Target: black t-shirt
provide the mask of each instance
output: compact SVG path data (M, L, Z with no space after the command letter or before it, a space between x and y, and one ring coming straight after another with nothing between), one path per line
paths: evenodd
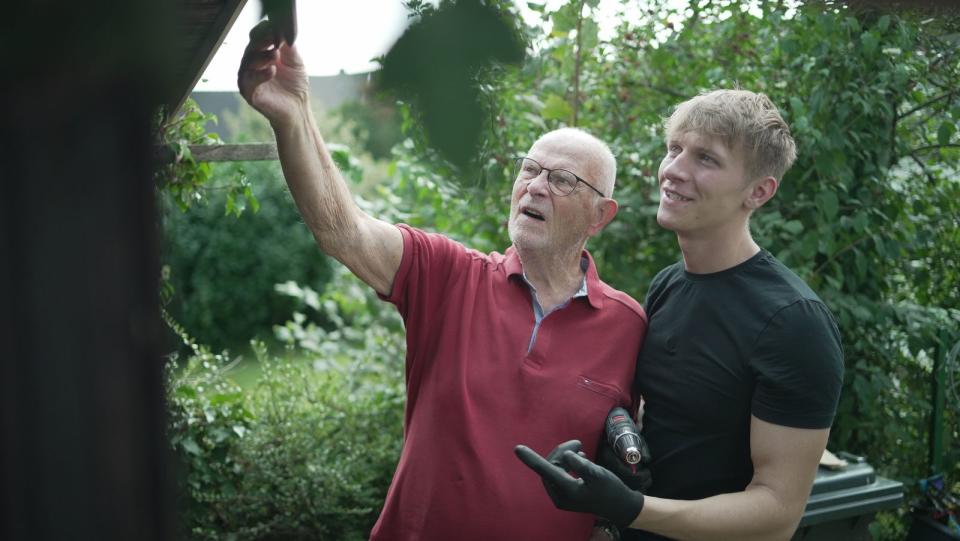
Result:
M765 250L741 264L717 273L696 275L686 272L681 262L664 269L653 280L644 305L649 318L648 332L638 359L635 385L646 401L642 427L653 454L651 496L679 499L696 499L745 489L754 472L750 455L749 432L751 414L773 424L799 428L829 428L833 422L842 382L843 362L839 332L833 316L814 292L797 276Z

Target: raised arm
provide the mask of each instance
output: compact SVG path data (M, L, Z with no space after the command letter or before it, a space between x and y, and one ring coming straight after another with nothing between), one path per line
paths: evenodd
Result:
M238 84L241 94L248 103L267 118L275 132L279 156L284 175L300 213L313 234L321 250L344 264L363 281L382 294L389 294L402 257L403 244L401 232L393 225L369 216L357 207L343 178L326 147L310 110L308 82L304 65L295 48L277 40L269 21L263 21L253 29L238 72Z

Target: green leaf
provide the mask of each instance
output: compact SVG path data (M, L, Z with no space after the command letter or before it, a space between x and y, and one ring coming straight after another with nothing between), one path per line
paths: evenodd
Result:
M854 305L851 310L856 318L860 320L865 322L871 320L873 315L868 309L860 305Z
M192 437L188 436L180 442L181 447L188 453L196 456L200 456L202 454L202 450L196 442Z
M859 277L861 278L865 277L868 269L868 264L867 260L862 251L856 249L855 254L855 266Z
M832 220L837 214L839 207L839 201L837 196L832 190L824 190L817 194L816 199L817 205L824 214L825 218L828 220Z
M569 103L561 97L552 93L547 99L540 114L547 120L558 120L569 121L573 114L573 110Z
M830 274L825 274L824 277L828 283L833 289L837 290L841 290L843 286L843 275L841 274L834 276Z
M597 46L598 42L599 27L597 22L592 19L584 19L582 22L580 31L581 35L581 45L584 50L590 50Z
M791 234L794 235L800 234L804 229L803 225L800 221L796 220L791 220L783 224L784 229Z
M876 34L870 32L866 32L861 35L861 42L863 50L866 55L872 55L876 51L879 44L879 39Z
M240 391L235 393L225 393L213 395L210 399L210 405L217 406L233 402L237 402L242 400L243 395Z
M949 121L945 121L940 124L937 134L938 141L940 145L946 145L950 143L950 139L956 131L956 123Z
M890 18L888 15L884 15L878 20L877 27L880 32L885 32L889 28L890 22Z
M237 209L235 195L233 190L227 191L226 198L224 217L231 214L236 214Z
M177 387L175 392L178 397L185 398L193 399L197 398L198 394L195 388L191 386L187 385L181 385Z
M577 9L579 8L579 3L574 3L565 5L560 9L552 14L551 19L553 23L553 32L564 35L576 28L578 17Z
M251 188L247 187L244 191L244 194L247 201L254 213L257 213L260 209L260 205L259 201L252 192Z
M852 223L854 230L859 233L865 232L868 226L868 218L867 213L861 210L855 214Z

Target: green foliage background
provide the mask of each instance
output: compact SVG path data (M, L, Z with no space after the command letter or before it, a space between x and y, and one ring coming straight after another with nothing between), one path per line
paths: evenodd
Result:
M511 182L508 164L546 130L576 124L609 142L618 160L618 217L590 246L606 281L642 299L652 275L680 256L674 236L656 225L657 191L655 173L664 149L659 125L677 103L703 90L737 85L769 94L792 126L800 154L775 198L753 218L756 239L809 282L839 318L847 360L844 390L829 448L864 455L883 475L903 481L910 491L916 480L929 474L930 382L935 359L960 338L960 135L960 19L946 14L856 11L834 2L809 2L794 8L779 2L701 2L680 10L655 2L621 2L630 13L610 35L600 33L594 1L568 1L555 10L527 3L543 20L529 26L512 20L531 47L521 68L489 68L476 79L485 116L480 146L468 167L451 166L426 144L418 112L401 102L404 141L394 148L387 180L364 191L363 209L379 217L441 231L479 250L502 250L508 243L505 226ZM385 315L378 301L359 302L354 287L342 282L311 295L307 280L277 290L305 304L274 334L292 347L288 368L264 371L260 391L235 394L223 420L188 413L215 399L177 395L177 389L198 387L189 369L172 372L174 427L193 435L197 448L174 438L174 446L185 459L191 526L197 536L209 538L363 538L374 520L399 447L402 373L400 325L379 319ZM945 474L956 483L960 477L960 390L952 383L943 424ZM376 456L338 462L323 449L373 445L353 440L353 423L372 426L387 418L394 439L378 443ZM883 516L873 529L877 539L902 539L907 523L904 510ZM289 403L283 431L272 425L262 390L272 386L274 399ZM342 484L326 484L301 467L308 457L342 472ZM296 513L248 495L265 494L257 484L269 485ZM317 413L334 404L364 404L346 417ZM226 357L206 370L209 377L230 380ZM340 159L355 181L362 176L345 149ZM222 478L251 483L231 491L216 484ZM319 486L339 494L327 502L313 499ZM185 366L204 366L196 350ZM278 225L251 227L262 235ZM239 435L230 422L246 427ZM235 222L220 226L231 233ZM279 272L274 283L289 279Z
M904 481L911 497L915 480L927 476L932 363L960 338L960 143L955 133L960 116L960 26L956 17L904 12L854 11L836 3L810 2L795 10L777 2L753 2L750 11L742 3L704 2L680 11L652 3L603 40L592 17L598 2L572 1L554 11L529 3L543 14L544 25L527 28L527 36L541 47L522 68L488 77L485 96L492 116L485 142L469 172L456 171L437 159L420 139L413 116L406 117L412 143L400 149L397 162L405 198L417 211L417 224L447 232L480 249L498 249L508 242L503 224L511 180L506 165L544 131L567 125L579 125L610 143L618 160L618 218L590 245L606 280L642 299L652 275L680 256L673 235L655 225L658 198L655 173L663 152L660 125L675 104L701 91L737 86L769 94L792 125L800 155L774 199L754 217L752 228L758 241L806 279L839 317L847 362L844 391L829 447L865 455L883 474ZM955 388L948 395L942 460L950 479L960 479L960 392ZM876 535L897 539L904 534L904 522L885 520Z

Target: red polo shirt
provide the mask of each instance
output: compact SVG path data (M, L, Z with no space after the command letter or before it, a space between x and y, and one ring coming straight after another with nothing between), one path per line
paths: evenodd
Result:
M601 282L591 257L586 273L587 297L575 298L567 306L549 313L542 321L534 347L527 352L535 321L530 288L523 280L520 258L512 247L504 253L480 254L447 238L400 225L404 243L402 260L389 298L405 320L407 348L406 369L407 399L403 450L380 517L370 537L376 540L586 540L595 519L589 515L555 510L538 477L515 457L513 447L520 442L545 455L563 440L580 439L588 456L593 457L603 432L604 417L613 406L631 404L630 390L638 352L646 330L646 316L637 301Z

